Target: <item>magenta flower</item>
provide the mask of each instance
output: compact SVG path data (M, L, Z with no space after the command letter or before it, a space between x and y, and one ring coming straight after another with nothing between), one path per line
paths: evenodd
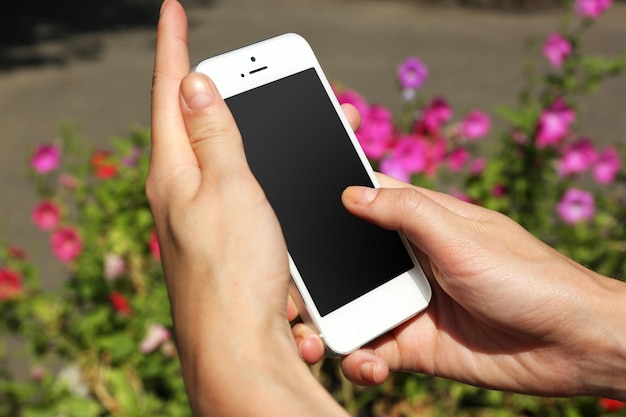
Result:
M428 76L428 69L418 57L409 57L398 67L397 74L399 82L403 89L416 90L422 87Z
M448 164L452 172L459 172L468 161L470 155L468 150L464 148L457 148L452 151L448 157Z
M32 219L35 225L41 230L45 231L54 229L58 225L60 218L60 209L57 204L50 200L45 200L37 204L32 214Z
M566 192L559 203L557 205L556 209L558 214L563 221L569 224L573 224L591 219L595 213L595 207L594 196L589 192L575 188L569 188Z
M159 324L150 325L146 334L144 338L140 343L139 348L140 352L146 354L152 352L160 346L171 338L170 331L163 326Z
M420 119L416 125L416 131L427 134L438 132L443 124L452 118L452 109L444 99L440 97L436 97L423 111Z
M485 113L479 110L472 110L461 123L460 130L461 134L466 138L472 140L481 138L488 134L491 126L491 121L489 116Z
M507 192L507 187L502 184L495 184L492 188L491 192L494 197L499 198L505 196Z
M471 162L469 170L472 175L481 175L485 168L487 164L487 160L483 157L479 157Z
M550 62L553 67L560 68L565 60L572 54L572 46L569 40L558 33L551 33L543 46L543 53Z
M611 184L620 170L622 165L619 155L616 149L612 147L609 147L597 157L593 169L593 176L596 181L601 184Z
M355 133L367 157L371 159L379 159L388 151L393 139L393 134L394 130L392 114L388 109L382 106L373 105L368 109L366 113L362 114L362 121L360 127Z
M595 148L589 139L583 138L564 149L563 154L557 165L557 171L562 178L572 174L582 173L589 169L596 159L597 155Z
M357 92L353 90L349 89L345 89L336 94L339 104L350 104L354 106L362 117L368 112L369 106L367 102L364 97Z
M61 151L60 147L50 144L41 144L36 148L31 160L31 167L40 174L45 174L56 169L60 165Z
M410 182L411 175L402 165L398 160L392 157L387 157L380 162L380 172L384 174L397 179L404 182Z
M68 263L72 261L79 256L83 248L83 242L77 230L71 227L65 227L57 230L50 236L50 241L53 253L57 258L63 262Z
M569 128L575 119L575 113L572 109L568 107L564 100L558 98L551 106L543 110L539 119L536 134L536 143L537 147L542 148L558 143L569 134Z
M126 263L123 257L119 255L113 253L109 253L105 255L104 264L104 276L107 280L111 281L116 279L123 275L126 271Z
M602 14L612 6L612 0L576 0L574 5L574 9L576 13L583 17L594 19L598 17Z
M468 203L472 203L472 199L466 194L460 191L456 190L455 190L451 192L451 194L452 196L460 200Z
M427 165L428 145L424 139L416 136L403 136L396 141L391 151L391 156L401 167L405 171L411 174L423 171Z

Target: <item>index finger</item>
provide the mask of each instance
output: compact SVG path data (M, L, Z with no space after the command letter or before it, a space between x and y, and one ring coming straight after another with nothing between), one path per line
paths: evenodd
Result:
M190 70L188 48L187 18L182 6L177 0L165 0L162 6L158 24L155 60L152 89L152 116L151 120L152 138L152 158L151 165L159 165L161 170L168 170L163 165L167 164L194 163L195 159L186 135L186 130L179 105L179 89L181 81ZM186 148L189 152L180 152Z

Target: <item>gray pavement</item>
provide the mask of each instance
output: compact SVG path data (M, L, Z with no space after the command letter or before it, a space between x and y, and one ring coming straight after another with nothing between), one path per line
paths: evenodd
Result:
M356 0L215 0L205 7L190 3L190 40L192 61L284 32L297 32L308 38L330 78L356 88L370 99L398 109L399 98L394 88L395 66L409 55L419 55L432 72L423 93L445 95L458 113L476 107L492 110L497 104L513 104L521 77L523 42L531 35L542 37L559 25L559 14L554 12L510 13L454 8L419 6L410 1ZM89 61L71 60L67 65L22 68L0 73L0 124L3 136L0 145L0 238L31 249L46 272L45 280L50 286L62 276L62 271L47 253L47 240L31 225L30 212L36 200L24 175L27 151L40 142L56 139L60 121L73 121L79 125L88 141L103 143L111 136L126 134L133 125L147 126L149 122L149 99L155 35L153 29L130 29L125 31L90 34L73 42L95 42L103 48L97 59ZM585 120L588 134L605 141L625 141L626 80L625 76L608 84L585 103L588 113ZM590 32L588 47L595 52L608 53L626 49L626 4L617 4ZM46 52L64 48L63 44L40 45Z

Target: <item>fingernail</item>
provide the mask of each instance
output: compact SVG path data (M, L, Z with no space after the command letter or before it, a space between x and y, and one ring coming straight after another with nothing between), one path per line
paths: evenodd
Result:
M360 375L364 380L373 381L374 379L374 370L375 366L374 363L370 362L366 362L361 365L359 369Z
M191 74L188 79L183 82L181 88L181 94L184 102L188 109L197 111L198 110L202 110L210 106L214 100L214 92L208 80L200 74Z
M375 199L378 194L379 190L375 188L363 187L353 187L349 194L349 198L354 204L367 205Z
M168 2L168 0L164 0L161 6L159 14L162 15L164 10L165 10L165 7Z

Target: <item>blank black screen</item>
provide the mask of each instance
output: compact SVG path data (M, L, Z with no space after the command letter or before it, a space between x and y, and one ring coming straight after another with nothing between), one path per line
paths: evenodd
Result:
M341 204L341 194L348 185L360 185L373 186L315 71L311 68L288 77L232 97L226 100L237 122L243 138L246 155L250 166L276 213L282 228L289 251L321 315L325 315L412 268L413 264L398 234L372 225L351 215Z

